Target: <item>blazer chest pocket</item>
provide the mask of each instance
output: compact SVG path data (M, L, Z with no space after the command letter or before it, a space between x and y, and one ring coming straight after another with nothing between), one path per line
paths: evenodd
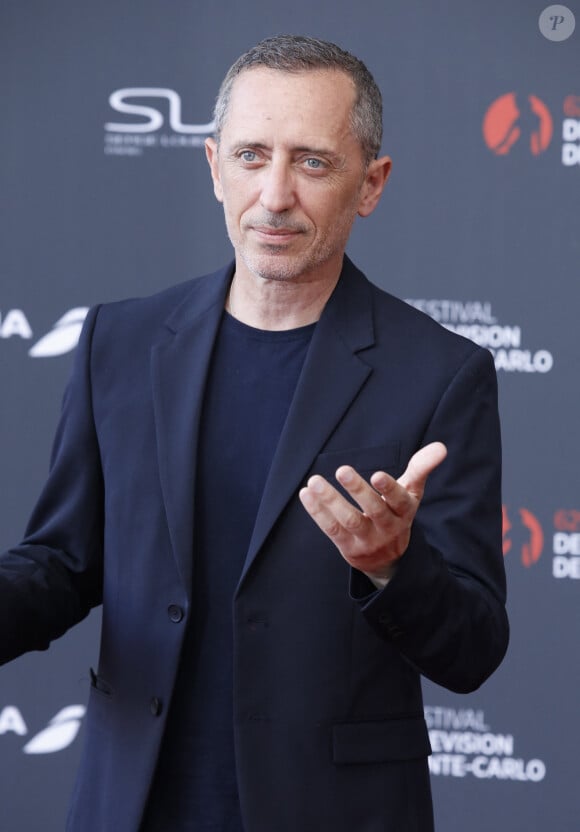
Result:
M342 450L330 450L319 454L311 468L310 475L319 474L335 484L334 474L337 468L343 465L350 465L367 480L375 471L382 470L396 477L401 475L400 445L399 441L392 441L379 446L350 448Z
M375 763L418 759L427 757L431 752L431 748L425 719L421 716L412 718L390 719L384 721L335 724L332 729L333 762L338 764Z

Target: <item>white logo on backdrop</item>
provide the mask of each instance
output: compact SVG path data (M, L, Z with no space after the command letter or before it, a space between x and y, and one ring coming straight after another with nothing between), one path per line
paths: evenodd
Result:
M48 725L29 740L23 748L23 752L30 755L48 754L62 751L72 744L78 735L86 709L84 705L70 705L62 709L49 721ZM25 737L28 733L28 728L20 710L15 706L7 705L0 712L0 735L13 734Z
M84 321L89 311L89 307L77 307L70 310L57 320L49 332L41 337L29 350L28 354L34 358L54 357L63 355L71 351L77 346ZM12 339L31 340L34 336L33 330L25 313L22 309L11 309L0 314L0 341Z
M77 307L69 311L56 322L51 331L42 337L29 351L29 355L34 358L59 356L68 353L77 346L84 321L89 311L88 307Z
M84 706L78 705L72 705L62 709L51 719L47 727L34 736L23 748L25 754L45 754L58 752L70 746L76 738L81 726L81 722L86 710Z
M547 770L546 763L540 759L527 759L516 754L514 735L493 732L486 723L484 712L480 710L462 709L434 706L426 706L424 710L433 754L429 758L429 769L432 776L460 778L471 777L479 779L538 783L545 778Z
M546 349L533 349L525 348L521 325L501 324L492 313L491 303L487 301L461 301L445 299L407 299L407 303L424 312L448 329L461 335L490 350L494 357L496 370L505 372L534 373L544 374L550 372L554 364L554 358L551 352Z
M160 148L203 148L205 138L214 132L214 121L198 124L185 124L182 119L182 101L180 95L173 89L157 87L132 87L115 90L109 97L109 104L113 110L131 117L129 121L105 123L105 153L109 155L141 155L145 149ZM165 103L162 108L150 105L160 100ZM136 99L148 99L148 104L134 103ZM163 130L166 120L164 113L167 109L168 129Z
M169 124L176 133L204 135L212 134L214 126L212 121L206 124L183 124L181 117L181 98L178 93L171 89L151 87L149 88L125 88L114 91L109 98L109 102L112 108L118 112L134 115L148 119L146 122L119 123L109 122L105 124L105 129L110 132L143 133L153 132L161 128L164 123L164 117L161 111L153 107L128 103L127 99L133 98L145 98L152 99L157 98L166 99L169 103Z

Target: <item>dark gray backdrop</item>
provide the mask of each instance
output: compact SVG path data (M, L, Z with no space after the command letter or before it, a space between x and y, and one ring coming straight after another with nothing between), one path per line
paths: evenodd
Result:
M332 39L364 58L385 95L385 150L394 158L394 172L381 206L354 230L349 253L376 283L428 310L445 324L471 327L467 334L497 349L505 455L505 543L513 637L507 660L479 692L463 698L426 684L425 698L434 749L432 768L438 828L442 832L550 830L573 832L579 828L575 762L579 671L575 648L579 633L580 517L576 322L580 298L579 273L580 164L563 163L563 128L578 136L564 152L567 161L580 155L580 4L569 1L579 26L569 39L557 43L542 36L537 21L546 4L525 0L451 0L431 5L412 0L298 2L280 9L267 2L203 4L189 0L89 3L84 0L3 0L0 10L0 98L2 105L0 184L0 549L18 540L46 472L50 445L82 311L54 327L68 313L101 301L150 292L217 267L231 257L219 205L214 201L197 126L208 124L219 80L236 56L265 35L295 31ZM96 660L99 617L96 613L45 653L23 657L0 671L0 827L7 832L56 832L62 828L82 735L82 708L87 696L88 666ZM111 108L108 96L124 88L134 90L126 102L151 109L140 116ZM510 132L520 136L503 156L493 150ZM552 137L539 154L530 149L534 133L547 138ZM169 118L169 98L182 103L181 118Z

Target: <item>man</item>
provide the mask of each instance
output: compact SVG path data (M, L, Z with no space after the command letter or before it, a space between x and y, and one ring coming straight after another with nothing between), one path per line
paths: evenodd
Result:
M374 211L392 164L379 154L382 121L380 95L364 64L330 43L286 35L263 42L239 59L225 78L216 106L216 135L206 146L216 197L221 201L236 260L230 267L149 298L94 308L87 319L65 401L50 476L22 544L5 555L0 569L2 661L47 644L102 602L102 652L92 678L83 757L67 828L81 832L188 830L264 832L429 832L433 827L427 763L429 744L422 711L420 674L454 691L473 691L494 671L505 653L507 636L500 511L500 451L495 378L491 355L371 285L343 254L354 219Z

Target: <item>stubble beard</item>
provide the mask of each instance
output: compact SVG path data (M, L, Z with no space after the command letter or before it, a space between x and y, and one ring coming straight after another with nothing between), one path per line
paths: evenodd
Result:
M340 254L341 259L355 218L346 213L335 225L334 232L316 243L311 249L294 254L288 252L288 246L273 244L265 247L263 252L253 251L242 241L237 245L233 233L228 229L229 236L236 253L251 274L266 281L288 282L297 280L302 276L313 275L333 258ZM264 224L274 228L284 227L289 224L281 217ZM309 229L301 227L295 229L307 233Z

